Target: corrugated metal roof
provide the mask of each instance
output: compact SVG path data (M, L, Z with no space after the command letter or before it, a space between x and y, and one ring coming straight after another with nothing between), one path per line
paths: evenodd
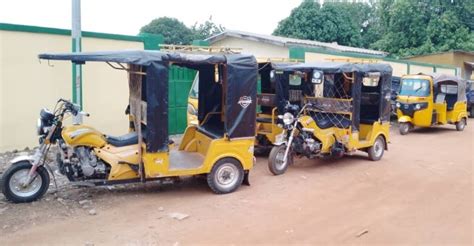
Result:
M226 37L232 37L245 39L260 42L269 43L274 45L283 46L297 46L312 47L323 48L341 52L351 52L371 55L386 56L389 54L386 52L354 47L340 45L336 43L328 43L316 41L299 39L276 36L271 35L257 34L243 31L231 30L227 30L223 32L208 38L206 40L212 43L216 42L225 38Z

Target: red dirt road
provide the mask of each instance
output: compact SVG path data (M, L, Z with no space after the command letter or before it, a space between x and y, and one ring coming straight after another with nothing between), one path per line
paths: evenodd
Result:
M379 244L471 245L473 232L473 146L474 120L470 120L464 132L457 132L454 126L418 130L402 137L393 129L389 150L380 162L367 161L365 152L331 162L319 160L299 160L283 176L272 176L268 170L266 158L259 158L256 166L251 175L251 187L243 186L237 192L226 195L213 195L203 180L189 179L177 185L164 185L148 184L116 189L112 192L104 188L94 188L92 198L97 215L93 216L81 208L64 209L50 194L37 203L17 205L5 203L4 198L0 198L8 208L0 218L10 223L7 229L0 228L0 245L34 244L83 245L90 242L96 245L113 244L212 244L304 244L313 245L317 243L344 244ZM172 212L190 214L189 218L180 221L169 217ZM26 216L27 221L16 224L17 216Z

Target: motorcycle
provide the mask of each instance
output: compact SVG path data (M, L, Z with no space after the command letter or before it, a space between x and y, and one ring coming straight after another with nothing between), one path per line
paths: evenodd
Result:
M299 122L306 119L303 117L305 110L311 108L315 108L316 106L310 103L306 103L300 110L300 105L293 105L288 102L284 109L285 114L277 116L281 122L277 125L283 129L283 133L278 136L275 145L272 149L269 157L269 161L268 165L271 172L276 175L283 174L287 169L289 165L293 163L294 156L300 157L304 156L311 159L317 157L320 153L322 144L314 135L314 129L306 128Z
M49 187L50 181L49 173L53 173L46 162L46 158L51 146L55 145L59 146L56 160L59 173L66 176L72 182L96 179L105 179L109 170L103 161L100 160L94 153L93 148L104 144L100 142L105 140L105 136L99 132L90 127L82 125L63 126L63 120L69 116L89 116L89 114L81 111L79 106L74 104L69 101L64 99L59 99L53 112L46 109L42 109L37 124L37 130L40 145L32 156L20 156L15 158L11 161L11 165L4 173L0 183L2 192L8 200L17 203L30 202L38 199L46 193Z

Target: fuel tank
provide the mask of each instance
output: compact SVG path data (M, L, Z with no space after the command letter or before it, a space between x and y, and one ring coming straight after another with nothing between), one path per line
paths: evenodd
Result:
M99 148L103 147L106 143L106 139L102 133L91 127L84 125L73 125L64 127L61 135L66 143L71 146L86 146Z

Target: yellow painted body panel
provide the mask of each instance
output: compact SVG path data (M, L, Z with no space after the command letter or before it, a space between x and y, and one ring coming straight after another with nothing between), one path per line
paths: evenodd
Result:
M257 122L257 128L256 126L257 135L264 135L271 143L275 143L276 139L276 136L282 133L283 129L277 126L276 121L277 116L276 113L277 108L273 108L271 116L270 114L265 114L261 113L257 114L257 118L265 118L274 119L271 123L267 123ZM257 146L259 143L256 142Z
M139 176L138 172L134 171L128 164L139 165L138 148L138 144L128 146L120 147L116 147L108 144L102 148L95 148L94 151L97 156L101 159L108 163L111 167L110 173L108 179L109 180L122 180L138 178Z
M314 120L309 116L301 116L298 120L304 128L314 129L313 136L322 142L321 153L324 154L330 153L331 148L336 141L335 136L338 141L342 142L349 151L353 151L370 147L374 144L376 138L380 135L384 136L387 143L389 142L389 129L390 125L388 122L383 124L376 122L371 125L365 124L360 124L360 132L352 132L352 128L345 129L334 127L323 129L319 128Z
M147 178L158 177L192 175L205 174L210 172L213 166L218 160L229 157L237 159L241 163L244 170L250 170L253 166L253 153L254 139L241 139L229 140L224 138L218 139L213 139L199 132L195 126L189 126L186 130L180 145L178 151L189 152L194 152L203 156L203 163L199 167L190 169L176 169L170 170L169 156L168 153L144 153L143 159Z
M65 142L72 147L77 146L85 146L97 148L101 148L106 144L106 140L103 134L95 129L89 126L83 125L73 125L64 127L61 134Z
M187 110L187 125L198 125L198 122L197 115L194 115L190 114ZM188 104L191 104L197 111L198 109L198 99L196 98L188 97Z
M440 103L434 103L433 81L431 77L424 75L407 75L402 77L402 79L406 78L415 79L422 79L430 81L430 95L426 97L408 96L398 96L397 99L398 102L407 104L420 103L424 102L428 103L428 107L424 109L415 111L412 117L404 115L400 109L397 109L397 116L399 122L409 122L415 126L424 127L429 127L433 125L433 112L436 112L437 118L435 124L443 125L446 124L454 124L458 122L463 118L467 118L467 104L465 101L461 102L456 102L452 110L448 111L446 102Z

